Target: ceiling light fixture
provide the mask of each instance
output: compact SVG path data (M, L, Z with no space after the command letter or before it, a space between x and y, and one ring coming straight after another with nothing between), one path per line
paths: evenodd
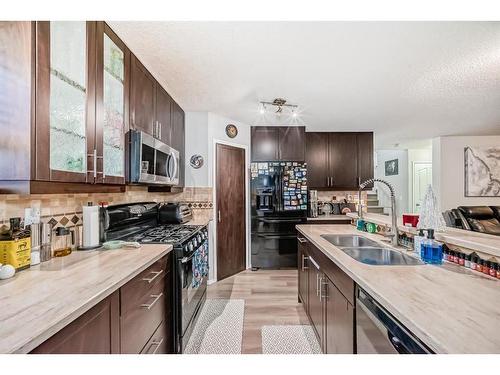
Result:
M265 108L266 105L271 105L277 107L275 113L279 116L284 113L284 109L287 109L291 111L292 117L297 117L297 114L298 115L296 111L298 107L298 105L292 104L288 104L286 103L286 99L281 98L277 98L272 101L273 102L267 101L262 101L260 102L265 113L266 106ZM263 114L262 109L261 110L261 114Z

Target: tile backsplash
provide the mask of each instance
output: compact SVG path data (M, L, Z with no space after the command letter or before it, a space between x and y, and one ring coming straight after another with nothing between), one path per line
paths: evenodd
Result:
M343 201L345 198L349 201L357 202L358 198L358 191L318 191L317 196L318 194L318 201L330 202L334 200L339 201ZM367 195L366 191L362 191L362 200L365 202Z
M160 202L184 202L190 205L194 209L212 209L213 204L212 199L212 187L186 187L183 192L177 193L156 193L148 192L146 187L136 186L127 186L126 192L120 193L65 194L51 194L29 195L25 196L9 194L5 195L0 195L0 223L7 222L12 217L24 217L24 208L39 208L41 213L41 217L46 221L54 220L63 225L69 221L76 225L81 224L81 216L82 206L90 202L98 203L105 200L110 205L126 203L149 201Z

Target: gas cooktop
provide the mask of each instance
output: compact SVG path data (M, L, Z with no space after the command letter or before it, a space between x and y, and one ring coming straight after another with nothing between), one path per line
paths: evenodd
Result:
M201 228L201 226L176 224L164 224L152 228L140 233L127 238L128 241L136 241L142 243L150 243L154 244L157 243L180 244L184 242Z

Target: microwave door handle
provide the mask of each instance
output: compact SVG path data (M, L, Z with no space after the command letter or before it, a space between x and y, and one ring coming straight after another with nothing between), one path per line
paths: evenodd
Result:
M173 169L173 173L172 174L171 179L175 179L177 175L178 169L178 163L174 153L172 153L170 157L171 157L172 160L174 165Z

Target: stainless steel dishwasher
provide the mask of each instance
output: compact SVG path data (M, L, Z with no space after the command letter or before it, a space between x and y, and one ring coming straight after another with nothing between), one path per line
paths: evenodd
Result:
M362 289L357 286L356 295L356 345L358 354L429 354L433 352L428 348L378 303Z

